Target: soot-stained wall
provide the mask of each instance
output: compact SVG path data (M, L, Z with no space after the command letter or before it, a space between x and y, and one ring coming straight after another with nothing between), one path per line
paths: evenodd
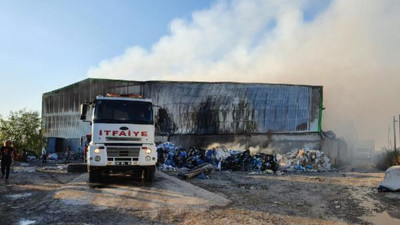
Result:
M171 82L144 82L144 96L153 99L154 104L161 105L159 127L159 133L168 135L175 134L251 134L285 132L320 132L320 126L322 99L322 86L302 86L278 84L257 84L229 83L225 82L215 83Z
M154 109L159 120L156 124L156 136L173 137L178 140L183 138L176 138L181 135L192 138L198 136L203 138L218 135L224 136L228 140L234 136L247 135L257 136L276 134L290 134L315 135L321 131L322 109L322 86L290 85L282 84L243 83L221 82L212 83L204 82L187 82L153 81L141 82L133 81L98 79L86 79L71 85L43 94L42 112L43 126L47 137L53 137L69 139L78 138L90 132L90 125L79 120L79 107L82 102L92 100L98 95L103 95L107 93L130 94L140 94L145 98L151 98L156 106L160 106Z

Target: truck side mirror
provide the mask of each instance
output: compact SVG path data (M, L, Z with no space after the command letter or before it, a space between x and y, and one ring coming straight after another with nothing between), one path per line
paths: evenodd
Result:
M84 121L86 120L86 118L88 106L86 103L83 103L82 105L81 103L80 112L81 110L80 114L81 112L80 119Z

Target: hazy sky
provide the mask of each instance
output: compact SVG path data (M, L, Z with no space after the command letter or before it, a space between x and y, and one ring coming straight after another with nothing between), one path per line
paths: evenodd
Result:
M168 33L168 23L175 18L190 19L193 11L209 7L212 1L204 0L154 0L150 1L134 0L119 1L99 0L64 0L51 1L45 0L0 0L0 83L2 95L0 99L0 114L4 117L12 110L26 108L41 111L41 99L43 93L56 89L87 78L87 73L89 68L96 65L102 60L122 54L128 46L139 45L147 49L162 36Z
M307 0L301 1L247 0L193 1L185 0L177 1L160 0L156 1L16 1L0 2L0 71L4 96L0 101L2 114L25 107L40 110L41 93L59 88L88 77L96 77L138 80L180 80L227 81L308 84L324 85L324 105L323 128L350 138L375 139L378 148L387 143L388 127L394 114L400 114L400 43L400 0L349 0L331 1Z

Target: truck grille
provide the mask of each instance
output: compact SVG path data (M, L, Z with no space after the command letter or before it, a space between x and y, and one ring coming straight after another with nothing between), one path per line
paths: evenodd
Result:
M138 158L139 156L140 148L130 148L112 147L107 147L107 156L110 157L123 157L128 158L126 157Z
M141 138L129 137L106 137L106 140L109 141L141 141Z

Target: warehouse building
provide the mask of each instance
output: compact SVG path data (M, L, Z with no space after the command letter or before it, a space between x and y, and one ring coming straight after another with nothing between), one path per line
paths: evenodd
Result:
M309 147L315 149L321 149L323 136L321 132L322 114L323 86L255 83L211 82L139 81L100 79L89 78L62 88L43 94L42 105L42 112L43 128L48 139L48 147L51 152L62 152L68 144L74 150L81 150L81 138L90 132L90 124L80 121L80 104L86 101L92 101L96 96L108 93L127 94L138 94L153 100L153 104L159 106L154 110L157 118L156 127L156 138L157 142L170 141L183 146L196 146L205 148L216 145L223 144L233 149L239 149L250 148L255 151L266 151L285 152L295 148Z

